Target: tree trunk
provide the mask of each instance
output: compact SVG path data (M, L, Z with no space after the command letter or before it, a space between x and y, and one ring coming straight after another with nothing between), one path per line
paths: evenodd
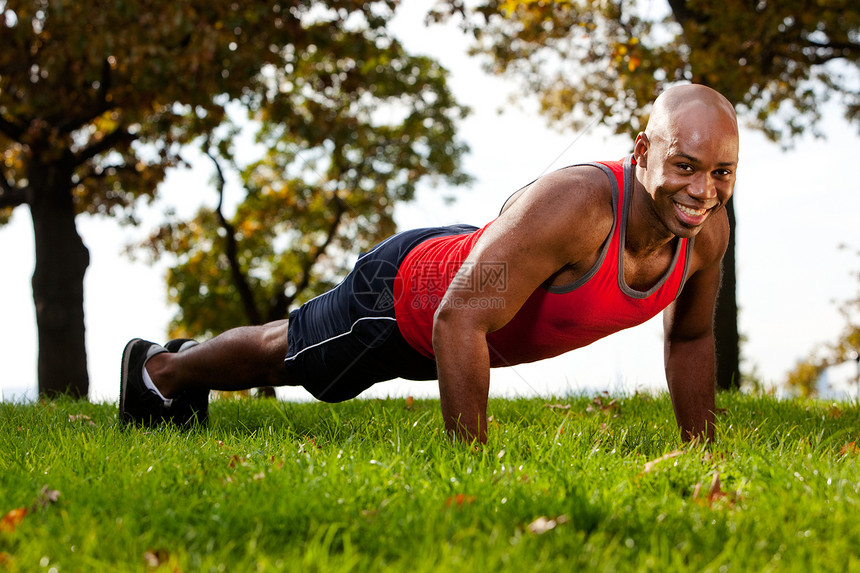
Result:
M733 201L731 198L726 206L730 227L729 242L722 263L722 276L721 287L717 298L714 329L715 333L717 389L725 390L738 389L740 385L740 340L738 328L738 309L736 295L736 264L735 255L736 221ZM693 11L688 0L668 0L675 20L682 26L685 39L690 46L699 46L703 49L718 40L714 37L701 35L707 21ZM708 76L697 69L693 71L692 82L707 85L726 95L726 85L717 85L709 81Z
M730 200L726 207L730 225L730 236L728 246L722 262L722 282L717 300L715 322L715 330L717 361L717 387L722 390L738 389L740 385L740 340L738 328L738 308L736 296L736 269L735 250L736 224L733 200Z
M89 263L89 253L76 229L73 199L71 194L74 159L69 155L44 163L34 158L30 170L28 201L33 221L35 242L35 267L32 283L38 330L38 384L40 397L51 398L65 394L78 398L88 396L88 381L83 302L83 285L84 275Z

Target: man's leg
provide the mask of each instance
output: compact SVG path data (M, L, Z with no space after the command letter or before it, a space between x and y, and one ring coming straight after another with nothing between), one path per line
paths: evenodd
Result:
M171 398L183 391L207 390L211 389L229 391L243 390L261 386L281 386L287 384L283 365L287 350L287 319L260 326L239 327L225 332L210 340L178 353L159 353L147 361L146 369L152 381L165 398Z
M169 421L179 426L186 426L194 422L205 423L208 416L208 395L210 389L237 390L259 386L283 385L287 383L283 362L287 351L287 320L280 320L263 326L243 327L228 331L203 344L188 344L170 351L160 345L139 339L130 340L123 353L120 392L120 418L127 423L150 425Z

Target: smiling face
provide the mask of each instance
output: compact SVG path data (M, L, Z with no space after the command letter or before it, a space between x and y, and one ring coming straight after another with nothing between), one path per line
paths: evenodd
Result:
M668 91L656 101L647 131L637 137L634 152L637 162L637 180L650 198L649 211L666 230L678 237L692 238L700 231L707 220L727 203L733 192L738 161L738 130L733 108L719 93L701 86L683 86Z

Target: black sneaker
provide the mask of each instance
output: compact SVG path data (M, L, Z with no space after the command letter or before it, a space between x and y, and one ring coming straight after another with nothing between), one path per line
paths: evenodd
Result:
M180 352L188 349L199 344L198 342L192 339L182 338L180 339L173 339L164 344L164 348L169 352L174 353Z
M133 339L127 343L123 353L121 368L121 380L119 410L120 419L127 424L135 424L147 427L159 424L171 418L170 409L172 401L163 399L154 391L146 387L143 378L143 368L146 361L151 357L168 350L159 345L140 339Z
M209 389L204 390L186 391L173 398L170 408L171 414L171 421L179 427L189 427L194 424L205 426L208 420ZM175 353L184 351L198 344L198 342L191 339L176 339L166 342L164 347L168 352Z

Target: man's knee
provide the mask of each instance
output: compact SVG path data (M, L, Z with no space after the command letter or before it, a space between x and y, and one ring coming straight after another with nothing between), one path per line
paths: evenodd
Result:
M260 344L260 349L263 359L268 366L270 382L273 386L287 385L288 383L284 366L284 362L287 352L288 342L287 338L288 320L284 319L267 324L261 327Z
M281 360L286 356L288 343L287 333L288 331L288 319L284 319L268 323L262 327L262 344L268 352L280 354Z

